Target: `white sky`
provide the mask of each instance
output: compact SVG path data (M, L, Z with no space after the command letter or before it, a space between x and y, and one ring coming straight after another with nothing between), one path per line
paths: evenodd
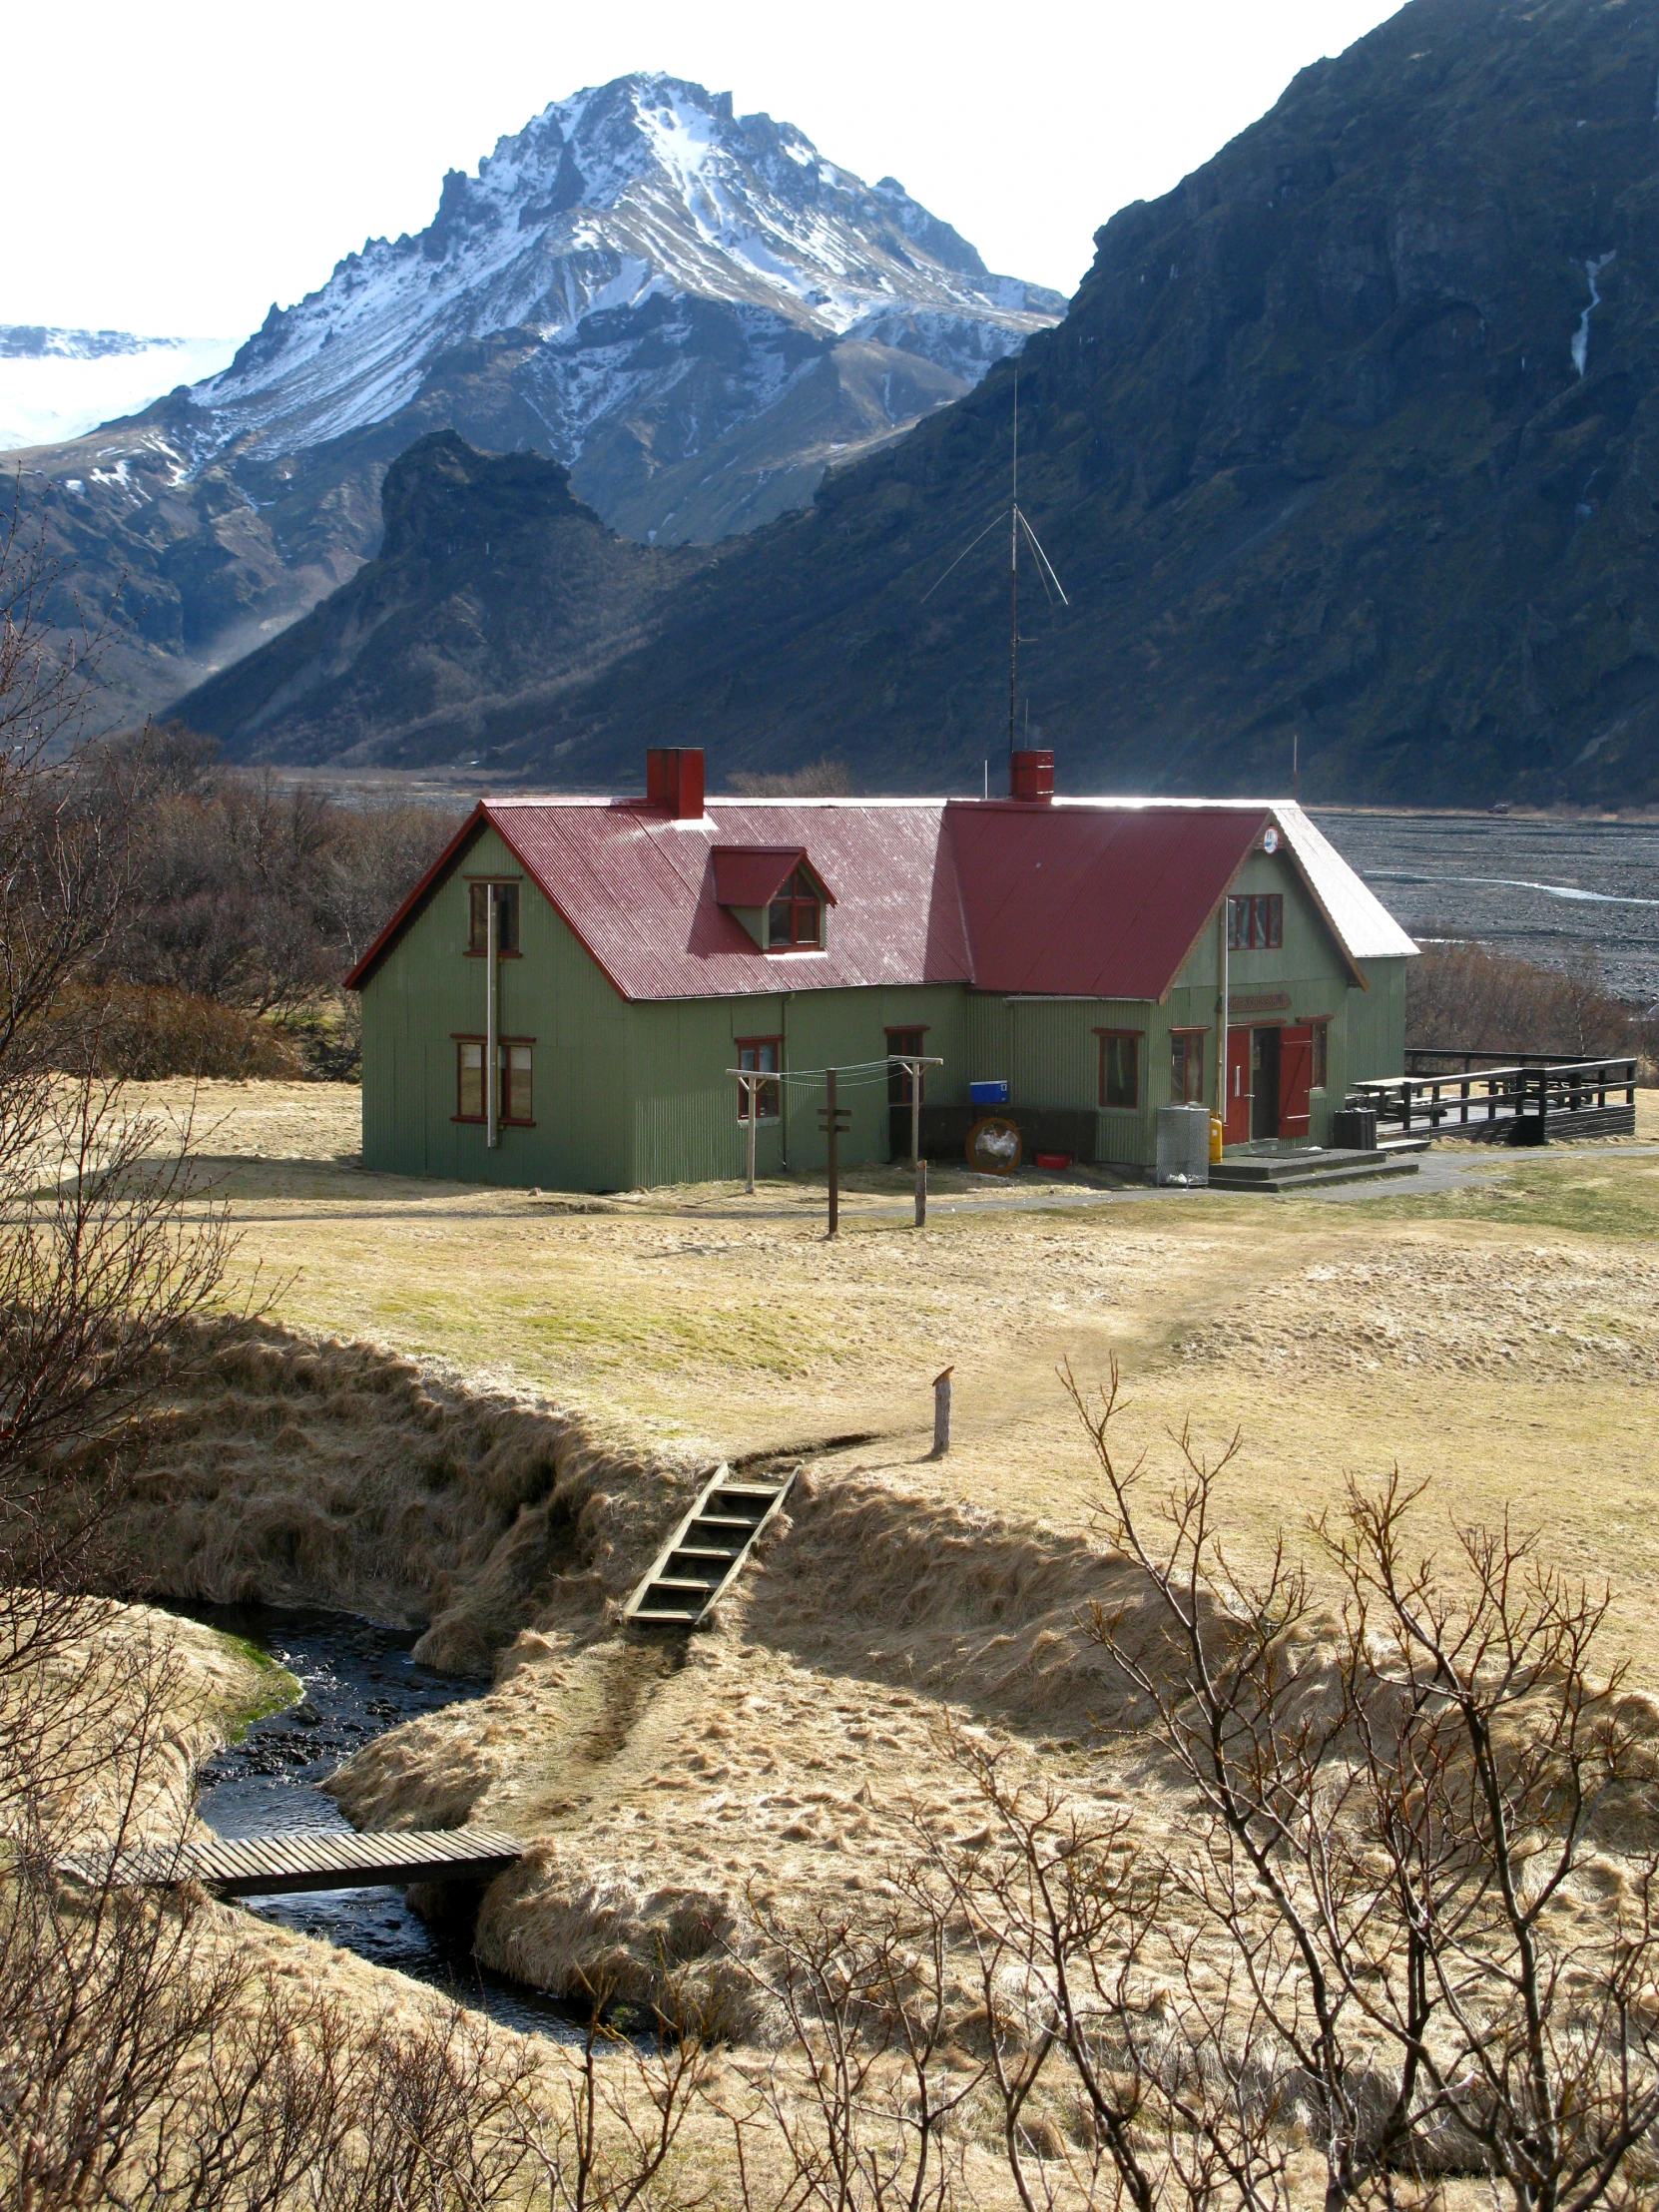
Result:
M20 193L0 264L0 321L117 327L157 334L246 335L274 300L293 301L368 236L420 230L432 217L445 167L465 169L554 98L634 69L663 69L799 125L828 157L871 180L888 173L977 246L992 269L1072 290L1090 262L1093 231L1125 202L1162 193L1270 106L1300 66L1343 47L1395 11L1397 0L1018 0L996 7L896 0L848 8L735 0L716 7L615 0L466 0L227 6L224 0L82 0L74 8L12 8L5 27L6 167Z

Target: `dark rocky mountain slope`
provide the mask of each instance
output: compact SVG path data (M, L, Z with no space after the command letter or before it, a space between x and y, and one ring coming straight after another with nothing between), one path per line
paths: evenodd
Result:
M386 755L471 765L489 721L503 710L535 720L551 760L557 760L565 699L641 641L669 593L709 558L703 548L651 548L618 536L571 493L568 471L534 453L479 454L452 431L430 433L391 464L383 481L383 544L351 580L262 650L216 678L187 705L184 717L199 729L235 731L241 753L267 753L277 735L282 759L354 766Z
M73 573L48 612L66 632L122 590L103 669L114 705L152 707L267 640L355 570L375 548L381 476L391 459L429 431L452 427L479 448L542 452L571 469L576 492L626 534L658 543L714 540L807 503L830 459L873 449L955 396L1064 308L1058 293L989 273L972 247L886 177L871 187L823 157L799 130L678 79L641 73L554 103L467 174L448 174L434 221L418 236L368 242L301 302L272 312L225 370L83 438L21 455L25 498L37 504L51 548Z
M1019 366L1021 493L1073 602L1050 610L1026 572L1021 711L1058 751L1062 788L1234 791L1287 785L1292 733L1300 733L1303 796L1385 801L1653 801L1659 783L1659 0L1417 0L1344 55L1303 72L1270 114L1160 202L1127 207L1098 234L1096 263L1061 326L1030 338ZM972 787L1006 741L1006 555L996 532L926 597L953 557L1007 502L1013 373L1006 363L894 445L826 479L812 510L725 545L654 607L640 643L561 692L556 723L529 697L496 697L471 747L494 767L569 786L627 782L647 739L705 742L713 773L840 756L867 788ZM186 705L240 750L278 753L302 739L282 715L226 716L218 696ZM412 762L434 756L390 713L354 729L357 752Z

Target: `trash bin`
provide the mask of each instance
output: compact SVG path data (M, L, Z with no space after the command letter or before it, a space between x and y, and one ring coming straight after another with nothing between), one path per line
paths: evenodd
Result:
M1372 1151L1377 1148L1378 1114L1375 1105L1350 1105L1333 1112L1331 1119L1331 1143L1334 1149Z
M1205 1105L1171 1105L1157 1110L1157 1186L1207 1187L1209 1182L1210 1112Z

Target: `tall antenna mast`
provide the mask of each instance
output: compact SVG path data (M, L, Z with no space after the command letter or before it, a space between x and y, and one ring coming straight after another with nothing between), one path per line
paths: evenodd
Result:
M1018 502L1018 365L1013 370L1014 413L1013 423L1012 498L1008 516L1010 531L1010 592L1008 742L1010 760L1016 749L1017 713L1018 589L1018 551L1022 532L1035 558L1038 578L1051 605L1057 596L1059 603L1069 608L1070 602L1029 521ZM1001 514L987 522L920 597L924 605L959 565L1002 521Z
M1011 764L1015 747L1018 623L1017 585L1018 581L1017 560L1019 525L1018 490L1018 371L1016 363L1013 375L1013 423L1012 502L1010 513L1010 625L1009 660L1008 746Z

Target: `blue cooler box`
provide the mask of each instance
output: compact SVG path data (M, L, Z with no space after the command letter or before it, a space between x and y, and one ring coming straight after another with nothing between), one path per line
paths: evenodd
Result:
M969 1088L970 1102L976 1106L992 1106L1007 1105L1009 1095L1009 1086L1006 1079L970 1082Z

